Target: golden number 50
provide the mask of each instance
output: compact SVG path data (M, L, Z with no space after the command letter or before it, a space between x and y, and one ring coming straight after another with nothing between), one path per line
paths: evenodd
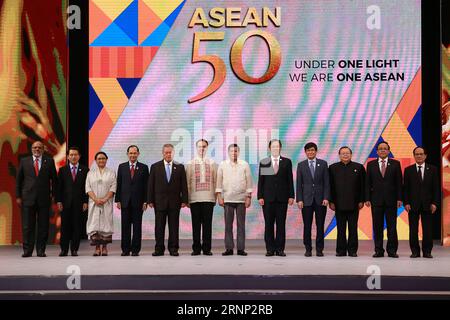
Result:
M277 40L268 32L257 30L253 30L245 33L238 37L231 47L230 58L231 66L236 76L243 81L252 84L258 84L266 82L273 78L277 73L281 64L281 49ZM198 101L210 95L219 89L225 80L226 74L226 67L224 61L217 55L198 55L200 41L220 41L224 39L224 32L195 32L192 59L192 63L205 62L210 63L214 70L214 76L212 82L204 91L189 99L188 102L191 103ZM269 48L270 59L268 68L262 76L257 78L248 75L244 69L242 58L242 51L245 44L246 40L253 36L259 36L266 42Z

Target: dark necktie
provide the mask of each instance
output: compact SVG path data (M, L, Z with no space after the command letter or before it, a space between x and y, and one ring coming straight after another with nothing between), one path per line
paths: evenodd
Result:
M132 180L133 179L135 172L134 164L132 164L131 167L130 172Z
M314 180L315 169L314 165L314 161L310 161L310 166L309 166L312 177Z
M72 168L72 176L74 182L76 178L76 168L74 165Z
M422 166L418 166L418 170L419 178L421 182L423 181L422 172Z

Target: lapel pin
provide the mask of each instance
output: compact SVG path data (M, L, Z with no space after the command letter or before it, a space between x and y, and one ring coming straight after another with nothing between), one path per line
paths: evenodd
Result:
M354 172L357 172L357 169L355 169Z
M317 164L318 168L320 165L321 164Z

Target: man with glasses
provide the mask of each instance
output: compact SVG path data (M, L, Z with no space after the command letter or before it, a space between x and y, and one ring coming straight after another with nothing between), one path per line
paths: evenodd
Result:
M339 149L340 162L335 163L329 166L330 180L330 209L336 212L337 234L336 256L340 257L348 255L351 257L357 257L358 243L358 225L359 211L364 206L365 194L365 170L362 164L352 161L352 151L348 146L344 146ZM348 242L346 237L347 225L348 227Z

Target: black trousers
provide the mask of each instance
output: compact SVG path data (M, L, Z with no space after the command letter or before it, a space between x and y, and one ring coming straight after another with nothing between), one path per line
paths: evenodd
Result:
M67 208L65 206L61 214L61 233L60 246L62 251L68 251L70 246L71 251L78 251L80 246L81 232L82 227L81 220L83 214L82 211L82 205L73 205Z
M412 253L420 254L420 249L418 233L419 225L419 219L421 219L422 225L422 250L424 254L431 254L433 246L432 231L432 221L433 217L430 210L426 211L422 210L414 211L411 210L408 214L409 222L409 240L410 246Z
M155 238L156 242L155 247L155 251L160 252L165 252L165 247L164 243L165 235L166 221L168 221L169 233L168 246L169 252L177 252L179 248L179 219L180 209L173 209L161 210L155 209Z
M192 221L193 239L193 243L192 247L193 251L211 252L212 225L213 211L215 203L209 202L198 202L196 203L191 203L190 205Z
M266 248L267 251L284 251L285 248L286 234L285 228L287 212L288 203L275 201L273 202L265 202L263 209L265 224L265 234L264 236ZM276 237L274 230L276 224Z
M22 211L22 223L23 245L23 249L24 253L32 254L34 250L35 242L36 244L36 249L38 253L45 253L46 246L48 238L49 226L49 207L40 207L36 204L33 206L23 206ZM37 241L36 238L36 221L37 223Z
M134 207L130 204L125 208L122 207L121 212L121 235L122 233L121 246L122 252L127 253L131 252L135 253L139 253L141 249L142 233L142 219L143 215L142 206L138 208Z
M317 230L316 237L316 251L323 251L324 247L324 229L325 219L327 211L327 206L317 205L314 199L311 206L305 206L302 210L302 215L304 226L303 242L306 250L311 252L312 248L311 232L314 213L315 213L316 229Z
M337 243L336 252L339 254L350 254L357 253L358 247L358 225L359 211L357 208L353 210L336 210L337 236ZM348 225L348 242L346 235L347 227Z
M373 236L374 234L375 252L378 253L384 253L383 242L384 223L386 220L388 242L387 240L386 251L390 254L396 254L398 247L397 222L397 208L389 206L372 206Z

